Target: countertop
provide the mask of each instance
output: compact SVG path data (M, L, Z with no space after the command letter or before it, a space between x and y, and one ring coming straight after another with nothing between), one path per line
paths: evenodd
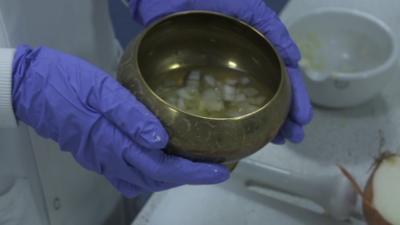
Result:
M250 157L252 160L311 175L316 175L321 168L330 167L340 164L348 168L360 184L364 185L369 174L369 170L376 156L382 151L390 151L400 153L400 76L396 75L393 81L383 90L381 94L368 103L355 108L343 110L332 110L320 108L315 108L315 116L313 121L306 129L306 140L300 145L287 144L283 146L269 145ZM185 224L195 225L208 224L278 224L282 225L291 224L346 224L321 217L321 215L294 208L271 199L260 200L261 196L249 194L240 195L231 190L239 180L235 178L227 184L197 187L187 186L165 192L154 194L139 215L133 225ZM301 15L308 10L320 7L329 6L353 8L371 13L380 18L400 34L400 27L398 23L400 19L400 2L396 0L380 2L369 0L340 0L333 2L314 0L298 0L290 2L283 12L281 18L287 23ZM352 224L364 224L360 222Z

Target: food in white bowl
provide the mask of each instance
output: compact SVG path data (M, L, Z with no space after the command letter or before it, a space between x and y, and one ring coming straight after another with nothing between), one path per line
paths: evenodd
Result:
M306 77L306 83L313 103L327 107L339 108L355 106L366 102L379 94L385 86L396 73L398 58L398 44L390 28L382 21L369 14L353 10L334 8L317 9L289 24L289 29L300 49L303 57L300 64Z

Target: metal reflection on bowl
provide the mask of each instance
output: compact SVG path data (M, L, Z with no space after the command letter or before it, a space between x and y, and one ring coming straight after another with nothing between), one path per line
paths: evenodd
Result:
M161 121L166 128L170 136L170 142L167 149L168 152L196 161L201 161L223 163L235 162L258 151L275 137L288 114L291 97L291 91L284 64L271 44L261 33L245 23L233 18L213 12L191 11L172 15L156 22L148 28L135 40L127 48L121 61L118 72L118 80L151 110ZM186 112L157 95L155 91L158 83L169 81L171 73L198 68L229 70L249 74L262 86L268 100L254 112L235 117L208 117Z

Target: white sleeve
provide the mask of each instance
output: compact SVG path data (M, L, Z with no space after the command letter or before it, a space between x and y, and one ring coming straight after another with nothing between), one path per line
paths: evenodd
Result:
M12 65L15 52L15 49L0 48L0 128L13 128L17 127L17 124L12 105Z

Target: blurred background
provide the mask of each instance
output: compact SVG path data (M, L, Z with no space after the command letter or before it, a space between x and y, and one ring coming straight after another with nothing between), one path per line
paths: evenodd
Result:
M128 10L124 4L119 0L109 0L109 6L115 32L118 39L124 48L129 42L142 28L138 25L132 20ZM266 0L267 4L277 12L281 11L288 1L286 0L281 0L277 1L271 0Z

